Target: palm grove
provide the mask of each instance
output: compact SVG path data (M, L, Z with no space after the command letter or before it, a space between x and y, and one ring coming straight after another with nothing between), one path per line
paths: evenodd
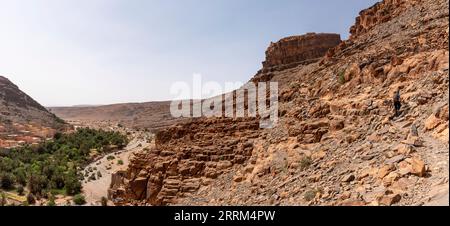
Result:
M25 195L24 192L28 193L27 198L30 205L34 198L51 198L56 194L64 194L69 196L73 196L79 194L82 188L81 182L83 179L83 175L79 173L80 169L92 161L93 151L97 154L105 154L111 151L112 147L123 148L128 142L127 137L117 132L110 132L85 128L69 134L57 133L51 141L44 142L36 146L26 146L10 150L0 150L0 188L8 191L15 190L20 195Z

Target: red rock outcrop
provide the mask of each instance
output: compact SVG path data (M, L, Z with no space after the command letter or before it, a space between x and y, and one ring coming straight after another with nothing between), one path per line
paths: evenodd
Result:
M125 174L121 172L114 175L109 193L110 198L117 204L122 204L126 200L132 200L143 201L153 205L161 205L176 204L178 199L198 190L200 186L210 183L210 180L215 179L234 165L246 162L252 155L253 145L251 139L259 136L259 121L243 119L199 119L188 123L172 127L158 133L155 139L156 147L147 153L137 154L131 161L130 170ZM124 187L126 181L131 181Z
M420 3L422 0L386 0L381 2L380 2L369 8L360 12L359 16L356 19L355 25L351 27L350 31L351 35L351 40L366 32L379 24L385 23L389 21L398 16L406 10L415 5Z
M295 36L284 38L275 43L271 43L266 52L266 59L263 63L263 71L276 70L291 68L302 64L306 64L318 61L318 60L324 56L329 49L338 45L341 41L340 34L328 34L322 33L318 34L314 33L309 33L305 35Z

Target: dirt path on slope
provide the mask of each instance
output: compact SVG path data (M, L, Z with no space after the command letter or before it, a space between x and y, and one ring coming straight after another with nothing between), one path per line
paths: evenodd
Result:
M428 167L430 172L427 177L419 179L413 192L413 197L415 197L412 203L408 203L408 205L443 206L449 206L449 145L432 137L429 133L425 132L418 135L423 142L423 147L417 147L416 150L419 155ZM398 122L394 122L393 126L399 130L409 129L404 125L408 124L403 121Z
M425 150L420 153L424 159L427 164L429 164L431 171L431 176L426 184L428 186L428 194L423 198L422 202L427 206L449 206L449 148L448 144L443 143L437 140L426 134L427 135L422 136L426 146L429 146Z
M89 177L86 177L82 184L83 184L83 193L85 197L88 206L97 206L101 205L101 201L102 197L107 197L107 192L110 186L111 182L111 175L118 171L127 169L129 162L130 157L134 154L144 150L146 148L150 147L147 136L135 136L135 137L124 150L119 151L105 156L99 160L94 162L89 165L82 171L84 175L95 175L96 180L88 180ZM114 205L109 200L108 205ZM119 161L124 162L119 165ZM101 175L101 178L98 173L99 171ZM113 160L111 156L115 157Z

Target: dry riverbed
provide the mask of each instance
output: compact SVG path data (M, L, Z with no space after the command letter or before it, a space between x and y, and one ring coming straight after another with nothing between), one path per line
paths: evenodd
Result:
M107 192L111 183L111 175L117 171L124 170L128 167L130 156L152 146L149 142L149 134L137 133L125 149L109 154L87 166L82 172L86 176L83 182L83 194L85 197L88 206L100 206L102 197L107 197ZM113 205L112 201L108 201L108 205Z

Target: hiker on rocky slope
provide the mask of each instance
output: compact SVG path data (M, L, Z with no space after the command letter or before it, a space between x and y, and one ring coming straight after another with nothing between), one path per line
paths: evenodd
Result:
M395 116L393 117L398 117L400 115L400 111L402 104L401 104L400 87L399 87L395 93L393 97L393 101L395 112Z

